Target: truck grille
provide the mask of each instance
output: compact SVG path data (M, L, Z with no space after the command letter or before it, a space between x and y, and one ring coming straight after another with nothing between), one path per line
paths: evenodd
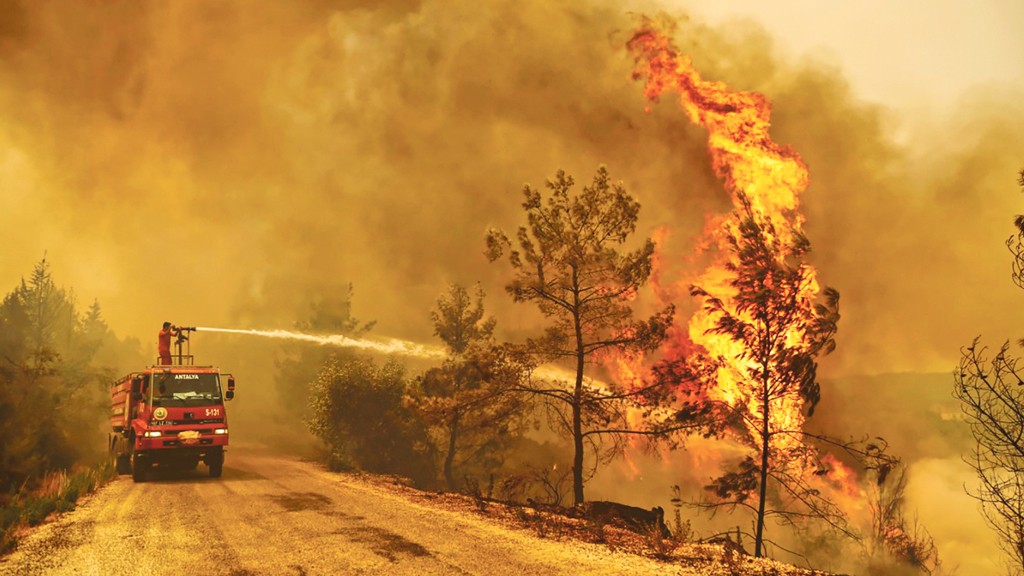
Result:
M177 440L167 440L163 442L163 446L168 446L166 447L175 446L180 446L181 442ZM199 439L199 445L208 445L212 443L212 439Z

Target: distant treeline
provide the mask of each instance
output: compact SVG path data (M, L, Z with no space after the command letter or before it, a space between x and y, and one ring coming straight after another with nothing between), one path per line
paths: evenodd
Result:
M107 387L122 365L143 361L138 340L120 340L104 322L99 302L95 301L84 310L80 308L73 290L61 287L54 279L45 257L0 303L0 494L5 504L19 492L31 491L49 472L68 471L80 464L90 464L105 456L104 428L109 402Z

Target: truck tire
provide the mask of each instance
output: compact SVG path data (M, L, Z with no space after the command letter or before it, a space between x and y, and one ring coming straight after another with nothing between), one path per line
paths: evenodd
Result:
M138 457L136 452L133 451L131 457L131 472L133 481L137 483L145 481L151 465L147 460Z
M132 469L131 465L130 456L126 455L115 455L115 468L118 475L126 475L132 473Z
M224 453L221 451L208 456L206 462L209 468L209 474L211 478L217 478L221 477L223 471Z

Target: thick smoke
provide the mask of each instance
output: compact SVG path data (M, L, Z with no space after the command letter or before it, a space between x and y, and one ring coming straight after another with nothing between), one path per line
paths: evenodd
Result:
M446 283L484 281L509 330L530 330L499 294L503 269L485 264L479 249L482 230L490 224L511 228L519 223L518 191L524 181L539 184L561 166L584 182L602 162L643 201L645 232L667 223L676 231L667 250L685 254L704 214L728 206L706 163L703 137L668 100L647 114L621 43L637 20L613 3L488 2L320 3L109 3L89 11L72 2L6 3L0 42L0 163L5 189L2 272L9 285L48 249L58 273L105 303L113 325L143 337L166 316L202 324L278 327L292 323L307 303L354 281L363 315L379 320L380 331L399 337L430 338L425 312ZM851 373L943 369L974 333L1014 336L1013 319L989 311L1009 308L1017 294L1006 280L1004 241L1018 200L1013 181L1024 137L1019 103L1006 94L966 97L957 119L941 121L911 147L890 140L894 121L883 108L857 101L837 69L812 61L793 63L776 57L771 38L750 23L717 30L685 20L676 34L705 75L773 98L775 140L796 146L811 168L812 186L803 197L820 277L842 292L844 319L834 369Z
M485 281L497 307L502 271L481 256L482 232L489 223L511 228L519 223L519 190L525 180L538 184L561 166L585 181L602 161L650 206L651 225L669 222L691 230L714 204L716 186L703 164L702 137L673 110L646 116L620 41L633 19L618 10L537 2L496 3L481 11L475 3L431 3L387 9L336 9L276 10L273 5L127 2L88 13L53 3L32 11L18 3L8 7L24 24L6 37L3 67L3 171L12 189L8 212L33 225L32 233L5 226L4 274L14 278L45 250L107 306L112 322L142 337L167 316L209 325L238 324L274 327L291 323L309 300L354 282L364 315L380 320L380 330L399 337L430 337L426 311L447 282Z
M560 167L586 183L601 162L642 201L641 235L667 225L674 231L664 248L666 261L682 267L707 213L726 211L730 203L707 163L705 136L668 97L648 112L623 44L638 20L629 10L659 9L605 0L500 0L243 2L230 0L165 2L111 1L87 8L71 0L0 0L0 286L13 286L47 250L56 274L88 301L98 298L113 330L151 342L161 322L244 328L289 328L308 315L310 303L343 294L353 282L355 316L379 321L372 333L430 343L429 308L448 283L483 283L502 338L517 339L538 329L535 313L510 303L501 290L509 270L482 257L482 235L488 225L512 230L522 222L519 191L524 181L539 185ZM883 107L857 100L840 71L824 61L782 58L769 35L752 22L713 27L680 16L676 37L704 76L768 95L774 104L773 137L798 149L811 170L811 185L803 197L818 278L842 293L838 351L822 362L821 372L832 379L861 374L947 371L955 365L958 349L980 332L994 343L1021 336L1012 308L1021 296L1008 280L1009 256L1003 246L1020 201L1014 180L1024 158L1024 109L1020 95L990 90L965 96L954 117L910 124ZM275 344L198 335L195 351L236 372L241 384L235 412L272 412ZM910 446L914 428L910 425L889 439L906 458L929 457L931 472L949 469L957 449L933 453ZM670 484L699 486L710 472L680 478L660 464L666 483L644 483L650 499L663 504ZM835 393L849 402L823 413L830 418L873 410L874 394ZM906 422L929 426L929 410L912 390L904 396Z

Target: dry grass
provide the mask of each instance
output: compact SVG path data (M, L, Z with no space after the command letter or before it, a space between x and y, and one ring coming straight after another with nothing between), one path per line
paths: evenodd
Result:
M12 551L17 547L19 537L27 527L38 525L53 513L65 512L73 509L78 498L93 491L116 476L109 462L105 462L92 468L84 469L69 474L63 470L48 473L42 478L33 483L30 489L27 484L18 493L13 495L0 506L0 555Z

